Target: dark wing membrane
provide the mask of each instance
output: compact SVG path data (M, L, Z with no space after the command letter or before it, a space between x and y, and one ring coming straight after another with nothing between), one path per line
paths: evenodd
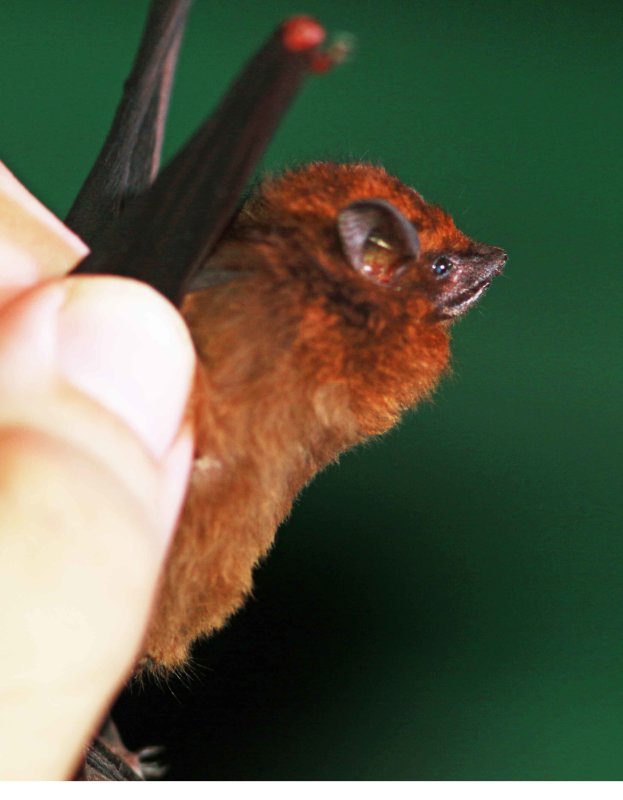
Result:
M77 272L118 274L139 279L151 284L176 304L180 302L195 273L206 260L236 209L243 191L276 128L313 62L321 39L307 41L292 37L293 25L303 22L325 35L316 21L295 17L279 27L250 61L228 91L218 107L164 170L148 190L128 202L121 216L109 229L90 255L79 265Z
M101 240L108 226L119 217L128 199L144 191L155 179L159 169L165 124L178 53L192 0L152 0L147 20L138 52L111 127L103 146L66 219L67 224L94 249Z

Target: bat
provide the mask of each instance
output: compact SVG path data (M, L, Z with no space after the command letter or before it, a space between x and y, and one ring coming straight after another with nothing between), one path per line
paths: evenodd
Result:
M212 116L159 175L158 164L172 76L189 2L154 0L141 47L109 136L66 221L93 249L76 271L84 273L106 272L145 280L178 305L192 335L199 361L189 412L196 434L195 460L183 514L166 564L140 664L152 669L173 669L187 661L193 642L224 625L251 591L253 570L270 549L275 532L301 488L343 451L387 430L433 390L448 367L450 326L479 300L508 259L504 250L474 241L457 229L450 215L378 166L362 163L315 163L260 182L239 210L240 195L279 120L306 75L339 61L336 51L322 49L324 29L309 17L295 17L282 24L247 66Z
M197 349L199 364L191 410L197 436L194 467L184 512L172 548L144 651L151 664L173 667L185 661L193 640L222 626L251 590L253 568L271 547L276 528L289 511L294 497L313 476L345 450L392 427L406 411L430 393L446 369L449 355L448 326L476 303L507 260L503 250L474 242L458 230L448 215L378 167L365 164L316 163L265 181L255 190L204 266L207 276L214 270L221 277L219 284L189 292L181 308Z

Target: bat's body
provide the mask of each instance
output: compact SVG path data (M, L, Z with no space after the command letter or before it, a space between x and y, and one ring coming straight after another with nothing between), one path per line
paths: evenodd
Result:
M277 527L289 511L294 498L311 477L346 449L393 426L403 413L431 391L449 362L448 320L464 311L501 268L506 258L502 251L474 243L456 229L450 217L379 168L363 165L316 164L264 183L251 198L203 271L203 280L217 284L190 294L181 308L193 335L200 361L192 410L197 432L196 461L182 522L174 543L145 648L152 662L171 667L187 658L189 645L199 636L218 628L241 604L251 588L253 567L271 546ZM445 259L452 264L436 274Z

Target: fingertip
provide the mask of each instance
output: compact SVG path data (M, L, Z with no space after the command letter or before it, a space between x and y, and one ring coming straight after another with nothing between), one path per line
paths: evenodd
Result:
M4 164L0 161L0 297L13 293L39 280L64 275L89 253L88 247L51 212L26 189Z

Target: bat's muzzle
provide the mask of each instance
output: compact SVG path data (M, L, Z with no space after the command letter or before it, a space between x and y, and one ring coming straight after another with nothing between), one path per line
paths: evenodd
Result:
M450 320L460 317L479 301L495 277L501 273L508 258L507 253L501 248L480 244L476 250L464 256L452 258L452 269L440 284L437 300L435 318L441 320Z

